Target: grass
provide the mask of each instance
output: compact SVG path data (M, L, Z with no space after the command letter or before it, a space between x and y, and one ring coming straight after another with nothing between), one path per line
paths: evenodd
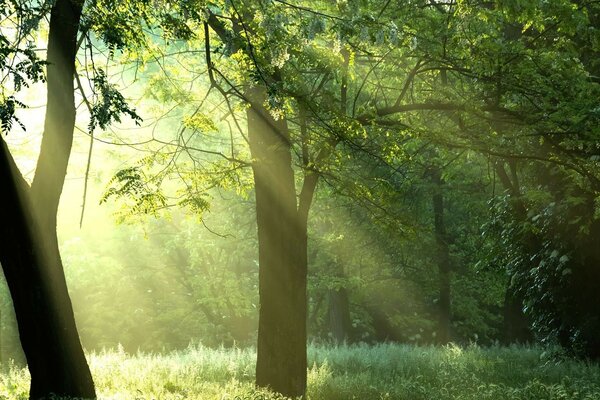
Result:
M382 344L375 346L362 345L336 348L317 346L309 347L308 399L318 400L365 399L404 399L408 400L431 399L439 400L450 399L496 400L517 399L577 399L600 400L600 369L598 365L567 359L557 361L548 357L541 349L526 347L497 347L486 349L473 346L463 348L452 345L440 348ZM254 361L255 355L253 349L211 349L200 346L193 346L184 351L167 354L142 354L130 355L118 350L91 354L89 358L99 397L103 399L144 400L157 399L272 400L281 398L273 394L253 388ZM26 399L29 381L27 369L12 367L0 377L0 399Z

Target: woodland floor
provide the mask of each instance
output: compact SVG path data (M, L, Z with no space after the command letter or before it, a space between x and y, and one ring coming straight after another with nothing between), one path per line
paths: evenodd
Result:
M438 400L451 399L529 399L533 400L554 399L600 399L600 365L556 357L537 348L519 347L496 347L490 348L446 346L441 348L383 344L374 347L365 345L335 348L311 345L309 353L308 399L319 400L363 399L404 399L409 400L432 399ZM198 345L183 351L164 355L150 354L127 354L119 350L90 354L90 361L100 399L138 400L163 399L268 400L280 398L267 392L257 390L252 386L255 354L252 349L209 349ZM26 399L29 376L26 369L13 367L0 376L0 399Z

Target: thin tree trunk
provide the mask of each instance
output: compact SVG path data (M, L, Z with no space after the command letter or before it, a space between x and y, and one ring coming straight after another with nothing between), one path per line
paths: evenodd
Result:
M362 305L372 319L372 326L374 330L374 339L378 342L400 342L405 340L397 329L393 326L385 312L376 305L371 305L366 303Z
M329 298L329 308L328 313L330 330L334 343L341 344L351 341L351 324L349 300L347 290L343 287L335 289L330 289L328 294Z
M436 246L436 255L439 274L438 323L438 330L437 339L438 343L443 344L448 343L450 339L451 321L451 287L450 283L451 265L447 234L444 219L444 199L442 191L443 181L440 170L437 168L432 171L432 181L434 185L434 192L432 198L434 217L434 226Z
M31 188L27 187L11 157L6 145L2 140L2 179L10 193L2 198L2 242L0 246L0 259L13 300L21 342L31 375L30 399L49 398L51 394L83 398L95 398L95 391L90 371L78 336L59 251L56 230L56 216L72 144L75 115L73 76L75 68L76 41L82 5L79 1L57 0L51 12L47 59L49 64L47 68L47 110L41 149L35 176Z

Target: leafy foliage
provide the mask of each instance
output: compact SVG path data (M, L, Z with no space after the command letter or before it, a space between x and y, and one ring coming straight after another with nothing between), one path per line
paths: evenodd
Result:
M509 199L505 198L495 205L495 216L489 232L491 243L496 243L502 247L496 249L494 262L506 265L512 277L511 284L521 292L525 300L524 309L532 320L532 328L544 343L560 343L573 354L584 357L597 357L598 344L595 333L599 323L593 310L598 307L595 285L599 273L590 265L595 265L598 255L591 240L598 228L598 222L593 216L594 208L593 195L564 183L564 187L548 187L549 192L530 193L530 207L525 221L515 220L507 203ZM555 197L546 199L550 193Z
M34 37L39 26L40 21L50 9L50 4L46 2L42 3L24 0L15 0L11 1L1 0L0 5L0 19L3 25L0 31L0 79L2 83L0 91L0 124L2 132L9 133L14 121L24 130L25 126L15 115L16 107L26 107L26 105L15 97L17 92L33 83L44 80L44 68L46 62L40 59L34 44Z
M110 187L101 198L100 203L106 202L111 197L132 199L134 202L127 212L131 214L157 214L158 209L166 206L166 199L161 190L155 187L151 187L143 177L143 174L139 167L131 167L118 171L108 184L114 184L118 187Z
M348 341L396 341L421 344L434 343L439 330L440 292L439 243L431 197L443 196L444 237L450 269L452 341L492 344L502 339L507 294L515 292L539 340L547 346L558 342L572 354L598 359L598 302L596 293L600 204L599 104L600 14L597 2L546 1L456 2L325 1L229 0L199 1L98 1L87 5L83 26L89 50L96 58L95 34L108 48L106 59L125 69L145 99L138 108L156 117L151 138L135 147L151 154L132 164L120 165L100 200L104 204L120 201L119 221L136 222L143 235L133 227L120 227L117 257L114 248L86 237L86 254L76 253L81 244L73 240L64 257L82 270L74 272L73 298L87 304L79 314L84 339L95 349L121 342L129 352L145 346L154 350L186 347L191 337L211 345L253 342L257 311L257 255L252 212L253 184L245 117L249 106L265 108L273 119L287 123L293 167L300 196L303 183L318 175L319 183L309 217L309 278L310 338L319 342L333 339L336 294L347 293ZM37 32L49 2L0 1L0 17L16 16L22 34L0 34L0 65L3 74L0 118L3 132L12 129L17 108L24 106L16 92L43 78L44 63L26 39ZM105 130L125 115L139 126L141 119L107 69L92 69L94 93L88 131ZM518 389L484 384L485 393L477 396L574 397L569 384L533 381ZM436 363L458 369L460 379L470 379L469 370L451 360L463 350L448 347ZM106 306L115 290L135 306L125 317ZM323 367L318 396L333 398L336 392L327 385L332 372ZM248 88L264 87L265 98L252 105L246 95ZM432 396L425 385L413 382L413 396ZM489 359L474 362L476 372L495 364ZM207 237L200 221L223 237ZM136 143L137 133L127 132L124 143ZM432 183L432 170L440 171L440 183ZM220 216L213 227L210 214Z
M95 94L96 99L92 106L89 127L89 131L92 132L97 128L105 129L114 122L121 122L121 114L127 115L138 125L141 123L142 119L128 104L123 96L114 85L109 83L107 79L106 74L102 69L97 69L92 80L96 91Z
M26 105L17 100L12 96L10 96L3 101L0 105L0 119L1 127L3 132L7 132L11 130L13 122L17 122L21 128L25 129L24 125L19 119L15 117L15 113L16 107L24 107Z
M151 18L147 8L140 19L159 27L156 32L168 45L168 51L156 52L155 39L133 41L148 46L142 60L159 59L158 66L148 68L148 93L154 101L177 109L178 131L168 137L165 153L112 181L106 197L129 198L134 206L149 199L146 211L176 205L190 208L197 213L210 209L213 189L225 189L251 195L251 182L244 167L251 165L243 125L248 102L243 91L258 85L266 87L263 106L276 120L287 120L297 182L316 172L328 186L318 188L317 200L337 199L315 213L328 215L342 206L352 210L352 219L343 224L319 215L311 216L311 245L318 250L310 263L314 337L328 338L328 307L316 305L332 290L348 289L357 338L372 339L377 319L368 308L377 303L400 340L429 343L435 339L440 288L436 236L431 197L442 191L451 274L453 340L491 343L502 338L504 295L516 287L541 339L587 336L579 328L595 320L573 293L584 286L573 277L593 264L595 255L575 256L583 253L579 245L566 239L577 237L582 244L590 241L596 199L598 190L597 123L598 74L593 55L598 53L597 5L556 0L539 2L504 2L485 4L470 2L392 4L385 1L341 1L337 2L223 1L161 3ZM373 239L382 250L375 255L343 257ZM405 309L396 305L405 299L377 296L394 290L411 292ZM583 312L567 326L560 324L570 306ZM590 340L560 340L563 345L589 349ZM431 169L441 169L442 190L431 184ZM517 165L508 180L501 177L497 165ZM522 202L522 214L514 212L514 202ZM146 193L174 193L156 199ZM368 276L355 277L360 264ZM558 176L548 177L548 170L557 171Z

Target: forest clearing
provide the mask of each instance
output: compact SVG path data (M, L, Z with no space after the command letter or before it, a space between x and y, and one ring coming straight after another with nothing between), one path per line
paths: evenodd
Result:
M600 1L585 0L0 0L0 367L0 398L37 400L63 398L84 399L600 399Z

